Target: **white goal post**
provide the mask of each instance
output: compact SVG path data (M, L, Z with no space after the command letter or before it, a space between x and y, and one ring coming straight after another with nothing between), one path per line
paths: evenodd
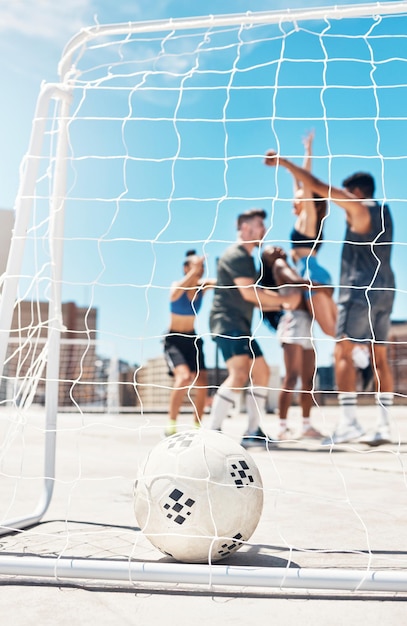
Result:
M117 403L112 394L129 387L139 405L140 422L128 431L137 438L150 429L158 439L158 427L143 413L143 387L150 385L139 381L142 367L134 364L127 380L118 385L119 369L110 369L103 380L95 363L101 360L100 341L119 345L108 355L112 364L122 348L135 351L137 364L161 345L164 325L154 325L154 313L168 293L167 275L162 271L171 254L180 260L185 247L198 247L212 260L230 241L223 234L241 206L269 203L272 207L268 240L287 243L287 221L278 225L276 202L291 203L290 197L269 174L268 189L256 175L265 149L280 146L290 125L297 137L312 125L322 137L323 155L314 157L323 176L336 181L350 159L357 163L369 161L379 174L380 197L388 200L387 178L399 176L403 156L387 144L406 123L406 115L396 103L394 94L407 92L407 1L213 16L94 26L82 30L67 44L59 64L59 83L41 85L29 146L21 167L13 233L6 271L2 277L0 309L0 411L3 439L0 449L0 479L13 481L0 516L0 535L24 537L25 530L40 523L50 506L58 480L57 437L60 433L61 393L65 390L79 431L92 428L100 413L113 414ZM85 558L67 555L63 546L55 557L45 554L22 556L20 547L0 555L0 576L46 577L52 580L89 579L134 584L173 582L210 585L407 592L407 571L400 566L387 571L371 568L313 568L200 565L139 562L136 551L138 540L128 540L128 554L122 559ZM35 456L35 487L41 482L38 502L27 512L17 502L17 482L25 480L26 461L10 462L8 454L20 438L27 457L25 427L42 432L43 469L39 470ZM86 299L79 329L63 308L67 301ZM369 146L365 148L354 134L356 126L369 128ZM83 396L88 388L102 389L106 403ZM288 156L301 159L301 147L287 139ZM338 257L342 233L332 237L333 255ZM104 317L100 333L92 314L99 307ZM404 201L400 194L389 198L395 213ZM364 69L360 85L354 72L356 64ZM151 384L169 390L169 381ZM348 146L341 142L348 123ZM70 422L64 421L63 433L70 434ZM342 77L332 69L330 65L343 67ZM111 430L128 428L120 420ZM340 113L334 100L341 100L344 112ZM114 322L114 309L124 309ZM132 315L137 316L132 336Z

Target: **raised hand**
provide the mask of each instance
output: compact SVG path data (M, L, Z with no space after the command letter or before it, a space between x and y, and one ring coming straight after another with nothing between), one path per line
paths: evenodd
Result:
M279 161L279 157L276 151L274 150L268 150L265 156L264 162L266 166L275 167L278 165Z
M303 143L305 150L306 155L311 155L312 153L312 147L315 134L314 130L311 130L303 139Z

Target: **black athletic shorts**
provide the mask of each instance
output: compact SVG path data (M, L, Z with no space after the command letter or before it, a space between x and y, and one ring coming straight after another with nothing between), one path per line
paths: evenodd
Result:
M206 369L203 350L203 342L200 337L193 333L189 334L173 333L170 332L166 337L164 343L164 353L171 376L175 367L183 364L188 366L191 372L198 372Z

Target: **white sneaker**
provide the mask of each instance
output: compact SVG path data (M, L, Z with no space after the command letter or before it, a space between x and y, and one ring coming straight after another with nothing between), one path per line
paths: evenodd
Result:
M363 442L372 447L376 447L381 445L386 444L392 443L390 435L389 427L383 427L374 433L372 437L366 438Z
M328 445L353 442L357 440L365 434L363 429L355 419L351 424L344 425L337 428L337 429L332 435L327 437L322 440L322 445Z

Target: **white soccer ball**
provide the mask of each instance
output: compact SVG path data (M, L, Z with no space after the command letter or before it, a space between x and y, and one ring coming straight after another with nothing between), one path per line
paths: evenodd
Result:
M203 429L178 433L162 441L152 449L135 486L135 511L138 524L151 543L163 553L181 562L199 563L217 561L238 550L252 535L258 524L263 509L263 493L260 473L252 457L236 442L219 432Z

